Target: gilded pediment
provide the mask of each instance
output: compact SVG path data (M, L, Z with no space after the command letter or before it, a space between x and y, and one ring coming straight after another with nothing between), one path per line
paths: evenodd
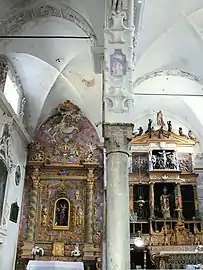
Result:
M150 133L146 133L142 135L135 136L132 140L131 144L134 145L148 145L151 143L159 143L164 142L168 144L175 144L183 146L193 146L197 143L196 139L191 139L188 137L184 135L178 135L172 132L168 132L167 130L159 129L154 131L153 131L149 134Z

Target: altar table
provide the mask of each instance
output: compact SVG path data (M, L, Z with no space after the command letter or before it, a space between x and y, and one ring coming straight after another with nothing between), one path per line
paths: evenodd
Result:
M52 261L38 261L30 260L27 266L27 270L84 270L84 266L83 262L70 262Z

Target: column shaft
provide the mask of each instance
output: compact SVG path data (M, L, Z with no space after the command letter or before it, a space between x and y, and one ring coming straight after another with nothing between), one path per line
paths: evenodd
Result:
M90 169L88 174L87 185L87 198L86 203L87 201L87 207L86 224L86 243L91 244L93 243L93 194L94 178L93 169Z
M176 206L178 213L178 218L182 218L183 217L182 214L182 199L181 192L180 183L177 183L176 188Z
M130 270L130 241L129 218L129 191L128 168L128 156L129 142L131 138L133 129L133 125L129 124L104 124L104 132L105 144L107 155L107 270Z
M134 214L134 185L132 184L130 184L130 188L129 195L130 199L129 197L130 201L130 215L133 216Z
M150 218L154 218L155 217L154 210L154 183L150 182L149 191L149 199L150 213Z

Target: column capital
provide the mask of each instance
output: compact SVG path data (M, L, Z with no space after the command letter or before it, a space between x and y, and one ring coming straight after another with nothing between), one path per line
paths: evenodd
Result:
M105 146L107 155L111 153L120 152L122 152L126 154L129 154L129 142L131 141L132 137L133 129L134 125L133 124L123 123L115 123L113 124L104 124L104 132Z

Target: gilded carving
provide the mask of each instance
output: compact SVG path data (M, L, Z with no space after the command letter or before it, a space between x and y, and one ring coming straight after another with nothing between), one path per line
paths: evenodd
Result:
M53 245L53 251L52 252L53 256L62 256L63 258L64 254L64 243L59 242L55 242Z
M44 206L42 210L42 215L41 222L42 226L46 226L47 222L47 219L48 209Z
M171 244L174 245L189 245L191 244L191 240L189 234L189 230L185 228L184 222L181 220L179 220L176 225L172 233L171 238Z

